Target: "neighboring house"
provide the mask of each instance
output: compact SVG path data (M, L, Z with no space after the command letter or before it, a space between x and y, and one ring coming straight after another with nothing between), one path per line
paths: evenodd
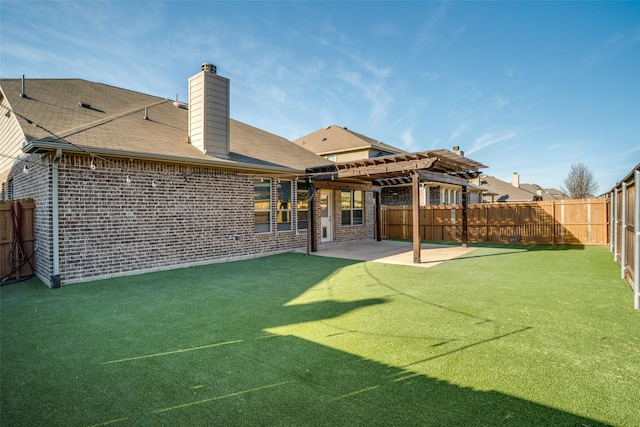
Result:
M336 162L353 161L406 153L406 151L358 133L341 126L330 125L295 140L293 142L329 160ZM450 183L434 182L425 179L421 181L420 192L420 206L447 204L460 204L462 196L462 185ZM395 185L384 186L381 193L381 201L382 205L399 206L412 204L411 185L406 183L399 183ZM483 201L481 189L473 185L467 185L468 203L479 203ZM463 158L464 154L458 147L454 147L454 153Z
M334 125L330 125L325 127L293 141L294 143L327 159L334 162L338 162L355 161L363 159L406 153L405 151L348 129L346 127Z
M515 171L512 176L512 182L509 183L488 175L479 175L472 183L483 191L485 202L524 202L537 201L560 200L567 198L565 194L556 189L545 189L535 184L521 184L519 174Z
M229 118L229 80L218 75L214 66L204 63L201 71L189 79L189 105L81 79L0 79L0 164L1 200L35 199L36 268L38 277L51 287L89 280L265 255L309 247L308 235L316 237L316 243L373 238L373 188L341 188L337 179L329 189L315 191L305 170L331 163L288 140ZM312 215L342 219L332 223L328 235L321 232L321 222ZM317 230L307 233L311 222Z

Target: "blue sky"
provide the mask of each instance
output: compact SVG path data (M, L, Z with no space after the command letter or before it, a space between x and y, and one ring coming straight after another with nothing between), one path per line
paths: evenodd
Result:
M460 146L467 156L490 166L484 172L510 182L512 173L518 171L522 183L536 183L544 187L561 187L572 163L584 162L593 173L601 193L609 190L640 162L640 2L475 2L377 1L250 2L16 1L0 1L0 78L82 78L171 99L187 100L187 79L198 72L203 61L216 64L219 74L231 79L231 117L292 140L330 124L338 124L411 152Z

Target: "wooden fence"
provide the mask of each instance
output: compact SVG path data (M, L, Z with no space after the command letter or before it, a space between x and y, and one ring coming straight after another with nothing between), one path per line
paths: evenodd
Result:
M634 291L634 308L640 310L640 188L636 184L640 177L640 164L623 179L607 196L611 201L610 210L611 226L610 233L610 249L614 255L614 260L621 266L621 277L629 282Z
M468 236L469 242L479 242L540 244L608 245L608 199L596 199L554 201L548 202L508 203L476 204L468 206L467 213ZM420 235L422 240L455 241L459 243L462 239L462 206L426 206L420 208ZM381 238L394 239L412 239L412 214L410 206L383 206L381 210Z
M34 224L35 204L33 200L23 200L8 202L0 202L0 284L5 283L9 280L23 278L31 276L35 273L34 240Z

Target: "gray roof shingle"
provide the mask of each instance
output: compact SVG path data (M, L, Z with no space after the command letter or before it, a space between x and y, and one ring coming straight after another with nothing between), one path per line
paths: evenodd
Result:
M292 142L320 155L324 155L348 151L352 151L366 149L373 149L381 151L387 154L396 154L405 153L405 151L361 134L350 130L345 127L334 125L330 125L295 140Z
M203 153L188 142L188 111L178 107L170 100L107 85L79 79L26 79L26 98L20 97L21 79L1 79L0 87L16 115L28 141L55 142L63 140L89 151L98 150L135 156L182 159L186 162L193 161L200 163L210 161L218 165L237 166L241 164L263 168L283 168L301 171L308 167L326 164L328 161L286 139L230 118L230 151L228 159L214 158ZM149 120L144 121L146 107Z

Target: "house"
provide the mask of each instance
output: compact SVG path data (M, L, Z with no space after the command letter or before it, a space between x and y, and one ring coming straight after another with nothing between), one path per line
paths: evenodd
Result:
M34 199L35 205L36 275L50 287L97 279L261 256L295 250L316 251L319 244L373 238L381 217L376 214L381 188L397 181L417 183L418 173L448 181L475 174L482 165L472 160L455 158L449 151L396 154L377 157L370 162L332 162L288 140L229 117L230 82L210 64L203 64L201 70L188 80L189 104L78 79L0 79L0 200Z
M390 155L406 153L405 151L348 129L347 127L334 125L329 125L293 141L294 143L327 159L334 162L345 162Z
M305 168L327 164L327 160L282 138L229 117L229 80L217 74L214 66L205 63L200 71L189 80L189 105L81 79L0 79L0 176L2 200L35 199L36 270L40 279L52 287L89 280L263 255L306 248L309 222L309 184L305 177ZM346 228L339 222L333 226L331 241L373 238L372 192L351 192L358 200L349 212L356 218ZM339 219L341 206L337 200L331 207Z
M373 158L387 155L407 153L406 151L351 130L343 126L330 125L297 139L293 142L327 159L335 162L354 161ZM462 200L463 185L459 183L434 182L424 178L420 186L420 206L447 204L461 204ZM412 204L411 185L403 182L383 187L381 194L381 204L391 206L403 206ZM482 203L482 190L476 186L465 182L468 193L468 203ZM464 154L459 147L454 147L452 152L463 158Z
M567 198L565 194L559 190L552 188L544 189L536 184L521 184L519 174L514 171L511 183L506 182L492 176L481 174L471 183L483 191L485 201L490 202L523 202L540 201L561 200Z

